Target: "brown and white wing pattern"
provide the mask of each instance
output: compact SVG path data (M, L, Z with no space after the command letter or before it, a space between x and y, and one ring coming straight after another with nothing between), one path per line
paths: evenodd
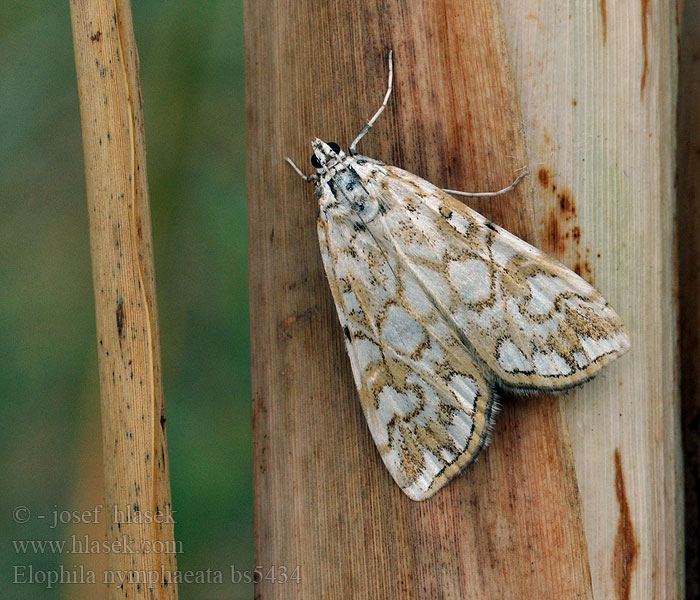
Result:
M427 181L396 167L372 166L373 174L366 179L370 193L381 195L386 213L372 224L375 237L394 250L402 264L410 269L452 328L461 333L470 352L485 363L499 385L515 389L564 390L589 380L604 366L629 349L629 338L622 320L597 290L564 265L488 220ZM368 176L361 165L358 172Z
M417 500L428 498L473 461L488 442L498 405L492 383L442 317L411 271L380 247L368 231L339 219L319 220L318 229L322 258L345 337L353 373L369 428L385 465L397 483L410 498Z

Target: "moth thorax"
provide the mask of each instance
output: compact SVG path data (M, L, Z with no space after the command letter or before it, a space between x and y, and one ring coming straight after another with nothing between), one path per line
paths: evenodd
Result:
M345 169L336 173L329 181L329 186L337 201L341 205L349 206L352 212L358 215L365 223L374 219L378 213L379 206L378 199L369 194L365 186L357 174L351 169Z

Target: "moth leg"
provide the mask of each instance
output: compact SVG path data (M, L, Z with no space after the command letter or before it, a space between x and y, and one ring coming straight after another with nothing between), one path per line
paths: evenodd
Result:
M388 103L393 87L393 50L390 50L388 60L389 71L387 92L381 105L377 111L359 133L349 146L349 153L351 156L356 154L356 147L358 143L369 131L377 119L385 109Z
M298 175L308 182L315 181L317 178L317 174L313 173L306 176L301 170L294 162L290 157L285 157L285 159L295 171Z
M512 184L500 190L493 192L467 192L447 189L443 189L443 191L457 196L474 197L495 197L512 191L520 182L523 178L529 175L529 171L525 170L518 176Z

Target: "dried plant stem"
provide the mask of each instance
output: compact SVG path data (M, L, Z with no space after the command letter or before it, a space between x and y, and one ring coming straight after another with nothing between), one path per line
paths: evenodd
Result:
M129 0L70 0L80 100L87 187L98 340L105 477L105 498L109 541L132 540L137 552L110 552L108 578L111 599L133 598L176 599L178 586L173 582L176 566L161 373L151 231L146 172L144 127L138 72L138 61Z

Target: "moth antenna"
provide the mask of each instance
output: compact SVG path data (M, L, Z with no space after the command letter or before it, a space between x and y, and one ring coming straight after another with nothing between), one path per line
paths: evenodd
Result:
M529 171L526 169L519 175L512 184L500 190L492 192L467 192L447 189L443 189L443 191L457 196L472 197L494 197L502 195L511 191L519 184L522 179L529 175Z
M317 179L317 175L314 173L307 175L302 172L302 171L294 162L290 157L285 157L286 162L290 164L290 165L299 176L306 181L309 182L313 181Z
M380 107L368 122L361 130L351 144L350 144L348 152L351 156L356 154L356 147L358 143L370 130L377 119L385 109L387 105L393 89L393 50L389 50L388 64L389 70L387 91L383 101Z

